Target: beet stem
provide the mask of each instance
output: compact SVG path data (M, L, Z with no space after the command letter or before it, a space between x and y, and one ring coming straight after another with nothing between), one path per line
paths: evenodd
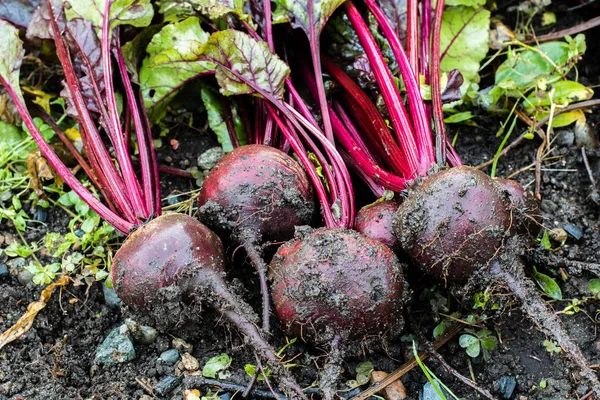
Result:
M523 274L524 267L521 261L518 257L511 257L512 259L504 265L500 260L494 260L491 264L490 271L493 276L500 279L518 299L521 303L521 308L532 321L537 325L541 332L555 340L559 346L563 349L568 360L579 368L583 379L592 386L592 391L600 398L600 382L594 372L590 367L577 344L573 343L568 333L563 326L561 321L542 301L540 296L534 288L534 283ZM517 269L512 271L508 265L514 265Z

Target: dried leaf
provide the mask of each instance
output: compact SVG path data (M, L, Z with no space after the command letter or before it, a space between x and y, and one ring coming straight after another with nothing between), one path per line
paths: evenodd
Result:
M55 288L59 286L66 286L69 282L69 277L63 277L46 287L41 293L38 301L29 304L25 313L15 324L0 335L0 349L25 334L31 327L35 318L40 311L45 308Z

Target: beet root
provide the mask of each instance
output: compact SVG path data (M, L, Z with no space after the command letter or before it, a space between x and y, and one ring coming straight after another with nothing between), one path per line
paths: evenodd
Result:
M354 229L366 236L379 241L396 251L400 250L400 245L393 231L393 220L400 204L398 200L393 199L375 202L360 209L356 216Z
M189 303L194 302L207 304L223 313L244 335L246 340L266 361L268 366L279 375L280 388L293 398L305 398L300 388L287 369L280 365L276 352L264 339L251 318L254 314L252 308L230 290L224 279L225 256L221 241L216 234L192 217L180 214L165 214L144 225L130 235L114 257L111 273L113 285L117 294L124 303L139 311L155 313L157 319L164 318L159 311L165 290L179 291L182 301Z
M399 208L394 221L394 231L400 242L402 248L423 271L430 276L451 281L465 281L477 270L485 266L495 257L502 247L511 227L511 211L509 196L485 174L471 167L461 166L435 173L409 190L409 194Z
M235 149L220 160L205 181L200 192L199 201L202 221L218 233L243 235L245 230L252 230L258 240L272 240L277 241L288 240L293 237L295 226L306 225L313 221L315 206L312 186L302 167L290 156L272 147L260 145L246 145Z
M554 312L547 307L538 294L532 281L525 276L523 264L518 257L514 257L513 252L506 252L504 256L494 260L491 264L489 270L490 279L495 279L509 289L510 293L514 295L521 304L521 308L528 317L534 322L541 332L553 339L563 349L568 360L579 369L582 378L590 387L596 397L600 399L600 382L576 343L570 338L561 321Z
M402 266L393 252L380 242L366 237L356 232L340 228L329 229L323 228L314 231L302 239L294 239L281 246L271 262L269 274L274 308L285 329L289 334L301 337L314 343L330 342L338 334L342 339L354 339L369 335L382 334L394 327L403 327L401 312L408 290L402 271Z
M263 241L284 241L293 237L295 226L311 224L315 211L314 196L312 186L302 167L290 156L272 147L260 145L246 145L235 149L220 160L206 179L200 192L199 203L202 221L220 234L230 235L244 247L259 276L263 301L263 330L269 331L270 306L266 275L267 267L263 259L259 244Z

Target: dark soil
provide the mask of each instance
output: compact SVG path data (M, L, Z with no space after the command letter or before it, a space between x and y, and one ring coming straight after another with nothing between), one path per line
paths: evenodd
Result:
M231 375L226 381L243 385L251 379L244 371L244 364L255 364L254 356L241 337L219 313L204 309L201 315L186 315L177 330L161 333L152 345L136 345L135 361L112 366L94 364L96 348L112 330L129 317L151 324L151 318L106 306L101 284L89 286L69 287L54 293L48 305L36 318L31 329L20 339L0 350L0 399L141 399L153 386L156 397L182 398L184 389L194 380L190 377L177 381L174 389L159 397L157 383L176 374L176 366L156 361L162 351L171 349L174 337L182 338L193 345L192 355L203 365L209 358L224 352L232 357ZM557 132L553 155L561 157L556 164L544 163L541 188L543 224L549 228L563 228L572 233L561 248L552 254L557 263L542 262L549 253L534 242L527 255L527 274L533 265L560 283L564 300L589 296L588 281L595 276L583 268L569 268L567 261L598 263L600 259L600 230L598 194L594 194L579 148L570 140L571 134ZM520 311L517 303L504 300L500 310L485 312L489 318L484 325L500 337L499 345L485 362L482 356L471 360L455 339L439 350L447 362L467 377L474 377L479 385L488 389L498 398L504 398L499 390L500 377L515 377L517 384L511 399L552 400L580 398L586 394L578 386L577 374L569 369L561 354L550 354L542 344L546 338ZM410 329L405 327L404 332L388 341L370 338L347 349L342 381L355 378L354 369L359 362L369 360L377 370L390 372L399 367L412 352ZM502 119L491 119L482 112L477 129L462 127L456 148L467 164L476 165L493 157L501 139L494 137ZM574 315L559 315L567 330L592 365L600 364L600 343L597 336L596 316L600 301L588 299ZM13 266L10 277L0 277L0 332L14 324L30 303L38 299L41 289L30 284L23 286L16 277L19 266ZM175 134L181 149L161 151L160 158L167 164L184 168L195 164L195 157L215 143L194 130ZM416 295L410 314L428 338L437 324L434 318L437 303L425 294L435 284L428 278L410 276L410 284ZM299 381L307 387L318 379L317 365L322 367L327 354L301 344L296 344L287 350L288 357L299 355L294 362L302 366L293 369ZM600 84L600 47L595 40L600 34L600 29L587 32L588 50L578 67L582 82L590 87ZM237 252L230 273L239 292L258 310L260 302L258 280L249 268L238 268L244 261L244 254ZM533 163L539 142L535 139L521 145L499 161L498 176L506 176ZM561 27L575 24L599 14L598 6L593 4L569 12L565 6L594 2L581 0L561 2L554 6L564 9L557 14ZM473 391L450 376L438 362L433 360L426 363L460 399L477 399ZM26 240L37 240L47 231L65 232L69 220L65 213L54 211L49 214L46 227L27 232ZM403 378L409 398L415 400L426 379L418 367ZM460 297L439 285L441 293L448 297L451 311L483 314L469 304L460 307ZM193 182L180 178L167 177L162 184L165 196L175 189L185 192L193 187ZM586 149L595 180L600 180L600 150ZM517 174L516 179L531 188L535 179L533 168ZM285 336L275 323L271 340L277 347L285 344ZM568 300L546 302L558 312L568 306ZM596 137L600 118L591 113L588 120ZM6 237L16 235L10 226L0 224L0 236ZM583 236L573 235L573 227L580 229ZM209 386L197 387L205 394Z

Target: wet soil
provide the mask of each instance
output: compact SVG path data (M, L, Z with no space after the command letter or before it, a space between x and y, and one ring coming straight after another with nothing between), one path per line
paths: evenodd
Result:
M128 317L151 324L149 317L106 306L101 285L70 287L55 292L47 307L37 316L31 329L18 340L0 350L0 399L139 399L144 396L181 399L184 388L192 386L193 379L177 380L173 390L159 393L160 382L176 373L176 365L168 365L157 360L162 352L171 348L174 337L183 338L194 346L191 353L202 365L210 358L224 352L233 358L228 382L244 385L251 379L244 371L245 363L255 364L254 356L241 338L219 313L203 310L202 315L190 315L177 330L161 332L153 344L135 346L136 360L114 366L99 365L94 362L96 348L108 334ZM542 343L546 338L520 311L517 303L505 301L500 310L486 310L487 320L484 326L495 333L500 341L486 362L482 356L471 359L455 338L439 350L447 362L501 399L500 380L504 377L515 377L516 387L510 398L537 400L577 399L586 395L578 386L577 374L569 369L561 354L549 353ZM570 234L562 247L553 253L555 260L600 263L600 205L593 192L580 149L570 141L568 133L554 143L555 164L545 163L541 187L543 224L549 228L579 228L581 236ZM412 354L411 327L387 341L372 337L349 348L344 359L342 382L355 378L354 367L363 360L371 361L376 369L390 372L399 367ZM476 165L492 158L501 140L494 136L502 121L488 118L483 111L476 120L478 128L460 128L457 149L467 164ZM574 342L578 344L592 365L600 364L600 345L597 328L600 300L587 300L574 315L559 315ZM533 265L559 282L565 300L589 296L588 281L596 276L583 268L563 268L565 280L561 279L560 264L539 261L549 254L538 244L532 243L526 261L529 275ZM29 284L24 286L12 275L0 278L0 331L7 329L24 313L28 305L39 298L40 288ZM425 295L434 283L429 279L411 274L408 279L415 293L411 315L427 338L431 338L433 329L437 325L435 301ZM202 150L214 146L214 141L196 131L175 134L181 145L179 151L166 146L159 156L166 164L186 168ZM285 351L289 358L297 355L294 373L302 384L309 386L318 379L318 369L324 364L326 352L297 343ZM240 251L232 255L235 245L229 248L234 266L229 272L241 294L258 310L260 301L258 281ZM599 28L588 32L588 51L579 67L580 80L590 87L600 84L600 48L594 39L600 35ZM522 145L500 160L497 176L507 176L533 163L539 142L535 139ZM459 398L479 399L473 391L450 376L438 362L431 360L426 363ZM47 231L65 232L68 222L66 213L52 211L45 227L27 232L26 240L37 240ZM600 14L598 7L593 4L574 11L563 9L557 16L565 27ZM409 399L417 399L426 379L418 368L403 377ZM461 305L451 289L438 285L441 294L448 298L450 311L482 314L482 310L473 310L470 304ZM168 177L162 182L165 195L173 190L188 191L194 183L178 177ZM600 150L586 149L587 157L596 180L600 180ZM527 169L514 178L531 188L535 179L534 169ZM275 323L271 340L277 347L285 344L285 336ZM600 120L593 112L587 117L596 137ZM570 303L564 301L547 301L558 313ZM12 227L0 224L0 235L16 235ZM561 2L558 8L586 3L582 1ZM205 385L196 387L204 394L210 387ZM259 388L268 392L262 383Z

